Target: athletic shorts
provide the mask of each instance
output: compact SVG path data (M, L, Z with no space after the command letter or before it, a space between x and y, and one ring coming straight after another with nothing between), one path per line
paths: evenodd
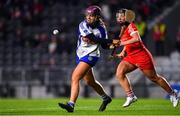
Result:
M127 55L127 56L123 58L123 61L125 61L136 66L142 70L153 70L154 68L154 63L151 53L147 50L143 50L135 54L131 55Z
M76 62L78 65L80 61L84 62L88 64L92 67L95 66L95 65L97 62L99 58L100 57L86 55L86 56L83 57L79 59L78 55L76 58Z

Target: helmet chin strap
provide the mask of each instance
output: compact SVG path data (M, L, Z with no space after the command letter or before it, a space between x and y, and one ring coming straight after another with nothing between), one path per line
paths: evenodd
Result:
M130 23L126 21L119 24L122 26L128 26Z
M101 22L99 18L97 16L97 19L92 23L88 23L88 25L92 28L94 28L98 26L99 24L100 26L100 22Z
M96 26L100 24L100 21L98 20L88 25L92 28L98 27Z

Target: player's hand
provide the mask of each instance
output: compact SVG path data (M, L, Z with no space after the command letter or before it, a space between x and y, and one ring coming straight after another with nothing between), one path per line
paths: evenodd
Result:
M115 59L117 58L121 58L125 57L121 54L112 54L114 55L110 55L108 58L109 61L110 59L110 61Z
M96 44L96 43L92 41L88 38L84 37L82 37L82 40L88 44Z
M122 52L118 54L114 54L113 56L117 58L124 58L125 56L125 52L123 50Z
M120 46L120 40L114 39L113 39L112 43L109 47L110 49L114 49L116 47Z
M120 44L120 40L114 39L113 38L112 44L115 44L113 45L118 46Z
M109 49L114 49L115 48L114 44L111 44L109 47Z

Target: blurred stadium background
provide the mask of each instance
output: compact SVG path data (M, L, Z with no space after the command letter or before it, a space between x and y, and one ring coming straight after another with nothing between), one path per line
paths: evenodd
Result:
M180 9L180 0L99 0L22 0L1 0L0 3L0 98L51 98L68 97L70 93L70 76L75 64L76 33L79 22L84 19L83 10L89 5L95 4L101 6L103 12L104 20L106 21L109 37L113 38L117 36L119 31L119 27L116 23L115 18L115 12L120 8L129 8L135 10L137 15L136 22L144 42L153 55L155 59L157 71L166 77L166 78L174 88L180 91L180 22L180 17L179 13ZM107 91L112 97L116 98L125 96L115 77L115 70L119 60L109 62L107 58L111 51L107 50L102 50L102 56L100 61L95 68L95 73L96 77L103 85ZM135 92L138 97L149 98L165 98L166 94L163 90L145 78L138 69L132 73L128 75L134 87ZM82 82L82 88L80 94L81 97L97 97L96 93ZM53 29L59 29L60 33L57 35L52 35Z

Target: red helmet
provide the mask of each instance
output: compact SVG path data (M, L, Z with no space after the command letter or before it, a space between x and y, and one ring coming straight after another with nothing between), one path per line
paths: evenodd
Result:
M93 5L91 6L90 6L85 10L85 14L88 14L101 16L101 8L99 6Z

